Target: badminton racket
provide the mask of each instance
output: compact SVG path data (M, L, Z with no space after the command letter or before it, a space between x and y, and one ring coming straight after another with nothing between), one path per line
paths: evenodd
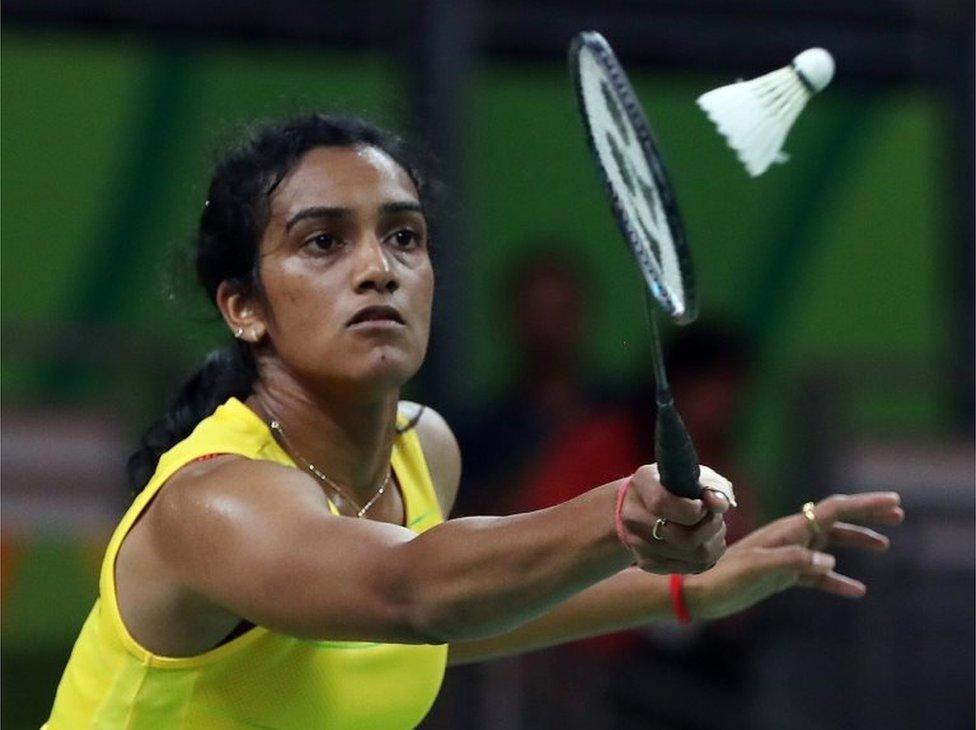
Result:
M655 434L655 454L661 482L672 494L694 499L700 495L698 459L694 447L675 406L664 363L657 322L659 311L676 324L686 324L696 319L698 307L692 264L684 226L661 154L634 91L607 41L599 33L588 31L576 35L569 50L570 71L587 140L611 204L612 210L644 281L656 391L657 412Z

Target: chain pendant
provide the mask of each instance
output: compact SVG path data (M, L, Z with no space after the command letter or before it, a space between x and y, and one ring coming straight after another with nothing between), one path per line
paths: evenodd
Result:
M386 478L376 492L366 503L363 507L359 508L356 501L350 497L340 485L323 473L313 464L292 448L278 419L269 413L270 419L269 427L272 431L282 442L300 461L304 463L310 473L319 480L330 487L355 508L357 508L356 517L362 519L368 511L384 493L392 478L392 466L388 472Z

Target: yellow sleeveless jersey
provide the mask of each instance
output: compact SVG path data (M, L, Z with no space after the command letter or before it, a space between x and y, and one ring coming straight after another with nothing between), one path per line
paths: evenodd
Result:
M137 643L122 623L115 593L114 567L119 547L133 524L168 478L181 467L199 457L213 453L229 453L294 466L261 419L242 402L233 397L197 426L190 436L161 456L154 476L132 504L112 536L100 572L100 594L81 631L59 685L50 718L42 730L144 730L339 729L414 728L429 710L440 688L446 664L447 646L304 640L257 627L223 645L196 656L179 658L155 655ZM402 490L407 526L418 534L443 521L416 432L410 429L396 438L390 462Z

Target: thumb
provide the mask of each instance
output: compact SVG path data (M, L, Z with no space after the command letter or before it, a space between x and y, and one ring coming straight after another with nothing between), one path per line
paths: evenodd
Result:
M709 487L703 487L701 491L701 499L708 511L715 514L721 514L727 512L733 505L728 495L723 491Z

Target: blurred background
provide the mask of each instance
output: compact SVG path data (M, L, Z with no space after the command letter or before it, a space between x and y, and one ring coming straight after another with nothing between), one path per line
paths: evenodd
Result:
M123 462L176 383L228 335L194 287L183 254L199 219L214 155L252 121L312 109L359 113L423 142L449 192L437 229L437 312L428 362L408 393L445 413L458 432L465 460L460 513L501 513L544 506L621 475L650 458L652 411L648 348L638 279L600 190L576 113L564 57L572 34L589 27L603 32L628 70L666 157L689 230L702 299L701 321L670 336L669 356L678 400L704 462L733 477L741 498L734 535L828 493L898 488L910 515L885 558L841 554L841 568L871 584L868 599L852 604L796 590L729 621L689 628L666 625L484 665L452 669L425 728L972 728L974 720L973 167L973 5L961 0L824 0L813 5L771 0L685 2L428 0L417 2L243 2L4 0L2 4L2 313L2 716L4 728L36 728L46 717L68 653L97 590L97 569L110 532L127 504ZM773 70L810 45L827 47L838 61L836 80L802 115L785 145L792 161L751 180L693 102L707 89Z

